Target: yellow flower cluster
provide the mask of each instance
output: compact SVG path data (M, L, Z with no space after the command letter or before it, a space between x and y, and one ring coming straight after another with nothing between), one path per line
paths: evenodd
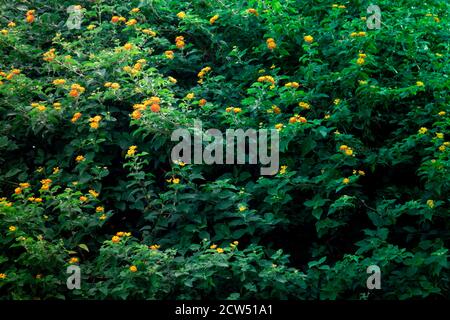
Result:
M353 38L356 37L364 37L366 36L366 32L362 31L358 31L360 32L353 32L349 35Z
M365 176L365 172L362 170L353 170L353 175L356 175L357 174L361 176Z
M40 111L42 112L46 110L46 109L45 105L38 103L31 103L31 107L35 108Z
M177 36L175 40L176 46L179 49L181 49L185 47L185 43L184 38L183 36Z
M70 264L75 264L79 262L79 258L75 257L72 257L69 261Z
M281 113L281 109L278 106L274 105L270 108L272 109L268 109L267 112L268 113L272 113L279 114Z
M180 183L180 179L178 178L172 177L174 178L166 179L167 182L175 184L179 184Z
M294 123L306 123L307 121L308 120L304 117L297 115L295 115L289 119L289 123L293 124Z
M113 82L106 82L104 85L104 87L113 89L114 90L118 90L120 88L120 84Z
M149 249L156 251L157 250L160 248L160 245L156 244L152 244L154 245L149 246Z
M150 29L143 29L142 31L143 33L152 37L155 37L156 36L156 32Z
M174 58L174 52L172 50L168 50L164 52L165 57L168 59L173 60Z
M34 13L35 15L35 10L28 10L26 13L26 19L27 23L32 23L36 20L35 19Z
M263 76L260 76L257 80L258 82L265 83L270 83L272 84L271 88L274 87L275 83L275 79L271 76L267 75Z
M79 120L79 118L83 115L79 112L78 112L74 114L71 120L72 123L74 123Z
M354 152L352 151L354 150L346 145L341 145L339 148L339 150L344 152L347 156L352 156Z
M282 175L286 173L288 166L286 165L284 165L280 167L279 175L280 174Z
M224 110L227 112L234 112L236 114L242 112L242 109L238 107L228 107Z
M137 148L137 146L133 145L134 146L130 146L128 150L126 155L127 157L131 157L135 155Z
M41 180L41 185L42 183L41 190L49 190L50 186L51 186L52 180L47 178L48 179L45 179Z
M53 48L43 54L43 60L49 62L53 61L56 57L56 49Z
M180 11L182 12L177 13L177 17L180 19L184 19L186 17L186 13L184 11Z
M365 63L365 59L367 56L367 55L363 53L359 53L358 55L357 64L360 65L364 64Z
M308 43L312 43L314 40L313 36L309 35L305 35L307 36L304 36L304 41Z
M131 233L129 232L117 232L115 236L112 237L111 241L114 243L119 243L121 239L121 237L130 237L131 235Z
M310 108L310 104L306 102L299 102L299 107L305 110L309 110Z
M216 20L217 21L219 19L219 15L214 15L214 16L210 18L209 22L211 23L209 24L214 24Z
M344 5L332 4L332 8L346 9L345 8L347 7Z
M64 85L66 82L66 80L64 79L55 79L53 82L54 85Z
M94 129L98 129L100 121L102 120L102 117L99 115L96 116L89 119L90 125L90 127Z
M266 42L268 49L272 50L276 48L277 47L276 43L273 38L268 38L266 41Z
M81 94L85 92L85 88L76 83L71 85L71 90L68 95L74 98L78 97Z
M82 155L78 155L75 159L75 161L79 163L80 162L84 161L85 159L86 158Z
M207 73L211 71L211 67L207 66L208 67L205 67L202 69L201 70L198 74L198 77L202 79L203 78L204 78Z
M292 88L299 88L300 86L301 85L297 82L289 82L285 84L285 87Z
M418 131L419 134L423 134L427 133L428 129L425 127L421 127Z

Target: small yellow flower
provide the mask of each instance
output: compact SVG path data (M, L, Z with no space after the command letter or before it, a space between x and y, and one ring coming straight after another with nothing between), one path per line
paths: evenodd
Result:
M104 214L102 214L99 218L99 220L104 220L108 217Z
M53 82L54 85L64 85L66 82L66 80L64 79L55 79Z
M19 186L18 188L15 188L14 192L16 192L14 193L18 195L22 193L22 190Z
M96 212L104 212L104 207L103 206L100 206L96 207Z
M445 138L444 137L444 134L442 133L436 133L436 138L441 139Z
M342 181L343 184L347 184L350 183L350 179L348 178L344 178Z
M136 266L133 265L129 267L129 270L134 273L138 271Z
M113 236L111 240L113 243L119 243L120 241L120 237L116 236Z
M444 151L446 150L446 146L445 145L441 145L439 148L439 150L443 152Z
M310 108L310 104L305 102L299 102L298 106L299 104L299 108L300 107L305 110L311 109Z
M425 127L421 127L418 131L419 134L424 134L429 130Z
M340 104L341 100L342 99L336 98L338 99L334 99L333 103L336 105Z
M214 15L214 16L210 18L209 22L211 23L209 24L214 24L216 20L217 21L219 19L219 15Z
M438 113L439 116L443 116L447 113L445 111L441 111Z
M218 248L216 249L217 253L223 253L224 251L224 249L220 248Z
M308 43L312 43L314 40L314 39L311 35L308 35L304 36L304 41Z
M134 8L129 12L133 13L137 13L141 10L138 8Z
M173 178L172 183L175 184L179 184L180 180L179 178Z
M16 226L9 226L9 228L8 228L10 232L14 232L18 229L17 228Z
M180 19L184 19L186 17L186 13L184 11L180 11L182 12L177 13L177 17Z
M186 95L186 99L191 100L195 97L195 94L193 93L189 93Z
M431 200L427 200L427 204L431 209L434 208L435 204L433 200L429 199Z
M281 129L285 126L281 123L279 123L275 125L275 129L279 130L277 131L283 130Z
M78 155L75 159L76 162L81 162L85 160L85 157L81 155Z
M79 259L76 257L72 257L69 261L70 264L74 264L79 262Z
M246 211L247 209L247 207L243 205L240 205L238 208L240 212Z
M89 190L88 192L92 197L97 198L99 196L99 192L98 194L95 190L90 189L92 190Z
M130 43L127 43L122 47L126 50L131 50L133 47L134 46Z
M359 65L363 65L365 63L365 59L360 57L360 58L357 59L357 64Z
M218 245L214 244L210 246L210 249L214 249L213 250L217 248L217 246Z
M134 146L130 146L127 152L127 156L130 157L135 155L137 148L137 146L133 145Z
M421 87L425 86L423 85L425 84L421 81L417 81L416 84L416 86Z
M158 250L160 247L160 245L154 244L155 245L151 245L149 248L154 251Z
M96 26L92 24L91 24L87 26L87 30L92 30L96 28Z
M281 165L281 168L279 172L281 174L285 174L288 167L287 165L283 165L282 167Z
M0 273L0 279L6 279L7 277L8 276L4 273Z

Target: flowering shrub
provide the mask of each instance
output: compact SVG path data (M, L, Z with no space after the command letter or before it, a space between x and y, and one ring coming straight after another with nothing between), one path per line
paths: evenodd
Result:
M367 1L257 1L169 0L153 1L85 0L75 4L67 0L2 1L0 25L0 296L5 299L83 298L88 299L290 299L398 299L449 296L448 260L450 196L449 22L449 3L444 0L378 0L382 13L381 28L368 28ZM280 171L274 176L260 176L258 165L222 165L190 164L170 161L172 131L180 127L190 127L198 118L205 128L276 128L280 135ZM368 291L366 267L376 264L381 269L382 290ZM69 290L66 286L67 266L81 266L81 289Z

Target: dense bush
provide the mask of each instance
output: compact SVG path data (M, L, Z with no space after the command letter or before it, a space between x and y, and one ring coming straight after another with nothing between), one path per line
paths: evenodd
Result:
M240 299L257 298L344 299L449 297L449 268L448 264L450 191L449 130L449 3L445 0L378 0L382 15L381 29L367 29L369 1L355 0L337 4L330 1L155 0L151 1L94 0L77 2L83 15L81 28L71 28L77 19L66 10L75 3L64 0L9 1L0 3L0 243L0 297L8 299L84 298L89 299ZM257 165L201 165L170 162L171 134L176 128L190 127L199 118L205 128L278 128L280 135L280 172L273 176L261 176ZM66 269L71 263L82 267L81 290L66 289ZM366 289L367 266L377 265L381 268L382 290Z

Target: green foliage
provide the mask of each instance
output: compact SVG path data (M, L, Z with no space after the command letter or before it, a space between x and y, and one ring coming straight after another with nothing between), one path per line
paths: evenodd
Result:
M221 1L205 0L79 1L83 15L80 29L67 28L69 0L0 1L0 242L0 296L4 299L294 299L393 299L449 297L448 261L450 196L449 37L449 1L379 0L383 20L380 30L366 27L368 1L350 1L333 5L332 1ZM280 172L273 176L260 176L258 165L202 165L170 162L172 130L193 126L194 120L202 120L204 129L277 128L280 134ZM82 288L71 291L66 288L66 269L72 263L82 267ZM367 291L367 266L381 267L382 290Z

